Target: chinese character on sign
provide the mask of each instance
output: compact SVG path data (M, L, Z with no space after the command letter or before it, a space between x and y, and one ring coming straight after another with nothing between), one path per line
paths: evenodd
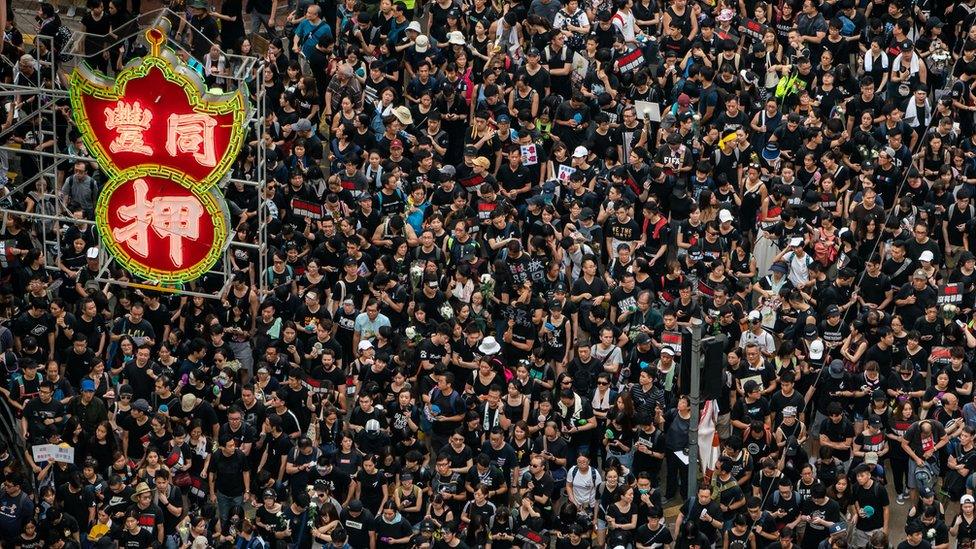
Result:
M115 130L118 134L109 146L110 152L127 152L148 155L153 154L153 149L144 143L143 133L148 130L153 116L151 111L142 107L138 100L130 104L119 100L114 108L105 108L106 126L109 130Z
M117 216L124 221L132 221L129 225L114 229L113 236L121 243L127 243L132 250L143 257L149 257L150 252L148 239L150 226L160 237L169 238L170 247L169 254L175 266L183 265L183 238L194 240L198 239L200 234L200 219L205 212L199 201L193 196L177 197L157 197L147 201L148 185L141 177L133 182L135 200L132 205L119 208Z
M214 141L214 129L217 120L207 114L188 114L182 115L174 114L169 117L168 122L166 149L171 156L175 156L179 153L192 153L196 161L201 165L211 167L216 166L216 159Z

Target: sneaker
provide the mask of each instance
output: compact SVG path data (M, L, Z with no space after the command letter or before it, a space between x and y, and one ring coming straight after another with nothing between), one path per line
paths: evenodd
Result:
M897 495L896 499L896 503L899 505L904 505L907 499L906 494L902 493L901 493Z
M66 17L74 17L76 13L76 7L72 5L68 7L66 15L68 16Z

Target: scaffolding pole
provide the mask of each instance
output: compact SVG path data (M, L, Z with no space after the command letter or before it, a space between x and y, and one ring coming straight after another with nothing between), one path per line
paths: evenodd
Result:
M74 31L63 51L69 58L58 66L38 58L39 69L53 87L44 87L45 77L39 77L37 87L0 82L0 98L33 96L38 99L38 107L0 133L0 139L28 126L36 133L38 145L48 140L54 140L54 146L47 150L0 144L0 150L10 155L13 171L23 173L20 164L27 161L36 163L38 173L7 187L15 197L27 195L41 178L49 178L51 184L47 192L54 195L55 212L28 211L8 201L0 203L4 228L10 215L41 222L30 228L41 244L50 270L56 271L61 258L60 227L74 224L95 225L94 219L75 219L60 200L62 186L58 167L78 161L97 163L97 159L68 153L62 140L69 132L59 130L57 107L59 102L68 99L68 90L57 87L63 82L59 68L66 73L85 60L87 56L118 48L128 41L140 38L147 27L159 25L163 19L178 20L182 16L164 7L139 16L140 25L130 34L120 37L97 52L83 52L84 39L89 35L81 31ZM236 227L228 227L228 239L223 248L223 260L206 274L221 276L220 290L216 293L202 292L190 289L163 287L143 281L120 281L107 276L112 260L106 253L99 258L98 282L137 289L161 291L184 296L217 299L229 288L233 277L233 266L229 252L232 247L257 250L256 290L262 299L268 292L268 282L264 274L268 266L267 250L266 172L264 148L258 145L254 181L228 177L218 184L224 189L229 184L238 182L255 189L258 195L258 225L254 242L238 242ZM265 130L264 103L266 89L260 75L264 61L257 58L224 53L233 72L219 77L235 85L251 82L255 104L245 125L255 133L246 139L248 143L256 139L259 144ZM168 45L176 51L189 51L177 36L170 36ZM55 223L45 231L42 222ZM41 41L52 37L38 36Z

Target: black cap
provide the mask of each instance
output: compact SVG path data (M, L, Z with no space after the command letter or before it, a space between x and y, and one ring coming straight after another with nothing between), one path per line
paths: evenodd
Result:
M361 501L357 499L353 499L355 500L350 501L347 507L349 511L354 512L361 512L363 509L363 505Z

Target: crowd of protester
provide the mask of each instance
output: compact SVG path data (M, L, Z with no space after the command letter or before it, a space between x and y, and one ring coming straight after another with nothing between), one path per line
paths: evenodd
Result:
M184 288L200 295L149 289L108 259L90 222L106 176L88 155L65 99L51 117L39 114L49 97L28 88L64 88L64 73L81 61L110 76L144 52L140 0L89 0L86 6L39 4L36 28L17 28L17 13L7 16L0 78L17 86L0 107L0 180L6 212L0 230L0 390L26 443L0 442L0 546L16 548L308 548L599 547L639 549L971 549L976 538L976 403L974 389L976 278L976 1L830 0L647 0L225 1L168 0L171 42L207 85L226 90L243 83L267 115L251 132L224 190L234 228L231 281L208 275ZM692 410L679 335L700 320L704 337L724 335L723 363L704 368L718 396L705 406L716 428L720 455L690 495L686 486ZM77 160L50 164L51 151Z

